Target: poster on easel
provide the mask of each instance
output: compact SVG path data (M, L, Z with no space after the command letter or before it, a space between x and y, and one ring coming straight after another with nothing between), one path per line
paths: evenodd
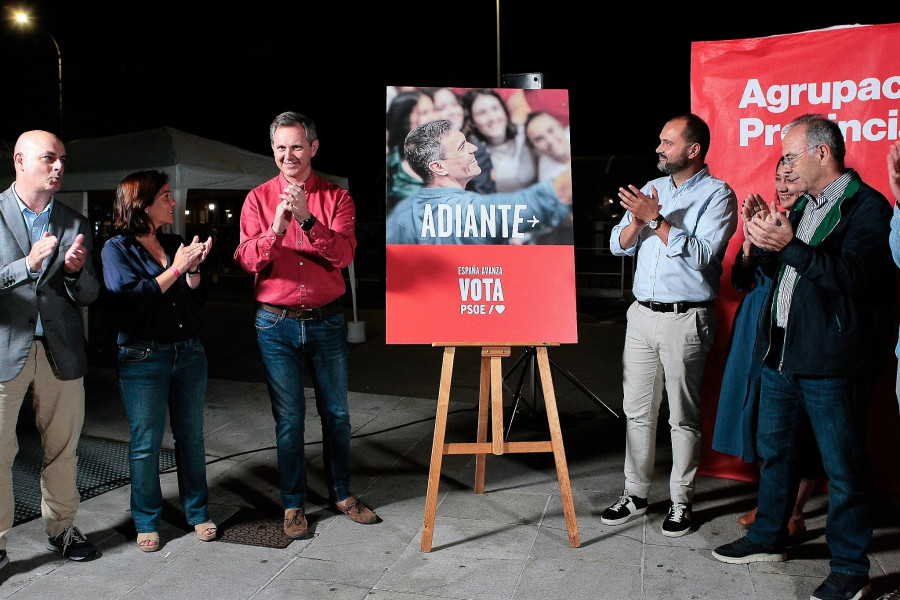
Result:
M568 90L388 86L386 116L386 338L388 344L456 344L494 342L523 345L577 342L577 329Z
M887 182L886 159L889 146L900 137L900 63L895 59L900 41L900 24L850 25L769 37L693 43L691 62L691 109L710 123L713 142L706 159L715 174L731 184L740 201L753 191L771 199L774 168L782 153L781 136L783 126L804 113L819 113L840 124L846 143L846 166L855 169L864 180L894 201ZM734 313L742 297L731 285L731 266L743 240L740 228L729 245L717 306L720 326L707 365L702 394L704 452L699 473L750 481L757 477L756 467L710 449L716 416L721 374L725 363ZM900 498L900 469L895 457L895 432L900 425L894 391L895 359L887 355L888 367L882 374L870 412L871 433L868 444L878 490Z

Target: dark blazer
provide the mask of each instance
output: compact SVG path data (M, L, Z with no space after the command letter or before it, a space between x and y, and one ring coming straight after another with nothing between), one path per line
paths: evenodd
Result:
M848 185L844 196L826 217L808 245L795 237L767 266L775 281L767 299L768 318L760 318L756 360L762 360L771 346L773 300L784 265L792 265L799 275L792 297L782 356L782 370L789 374L834 377L872 376L885 366L891 356L896 288L895 272L888 241L893 207L882 194L855 176ZM806 206L802 198L789 216L795 228Z
M49 353L59 378L65 381L85 376L88 369L85 347L84 326L80 309L98 298L100 287L90 255L81 271L76 276L69 276L64 269L65 255L79 233L84 235L84 245L90 252L93 240L88 221L80 214L55 199L48 231L60 240L52 255L45 260L40 274L34 279L28 274L25 258L30 251L31 243L27 227L11 187L0 195L0 382L10 381L21 372L32 344L39 312Z

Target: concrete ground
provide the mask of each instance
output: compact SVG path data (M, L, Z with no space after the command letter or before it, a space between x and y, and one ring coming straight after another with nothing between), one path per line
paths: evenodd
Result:
M550 349L550 357L577 381L552 370L581 545L570 548L553 457L548 453L488 456L485 494L474 494L474 456L444 456L432 549L423 553L421 541L442 350L424 346L387 346L384 342L384 310L359 311L367 339L350 350L353 471L352 490L381 516L382 523L361 526L327 508L321 468L321 430L308 389L309 537L278 548L223 541L200 542L186 524L178 501L175 472L161 474L167 506L158 553L143 553L136 547L127 485L83 501L76 524L103 552L101 559L84 563L71 562L45 550L41 519L17 525L8 535L11 564L0 572L0 598L146 599L159 598L391 600L702 599L806 599L827 575L829 555L823 534L827 495L815 495L808 505L808 535L790 548L787 562L729 566L711 558L711 550L744 534L735 519L756 504L754 484L706 476L698 477L694 509L695 531L677 539L659 533L668 503L667 484L670 457L667 431L660 431L656 473L647 515L613 528L600 523L600 513L621 494L624 431L621 415L620 357L624 327L624 308L613 303L579 311L579 344ZM277 525L282 518L275 461L273 421L252 335L252 306L244 302L215 302L204 308L204 339L211 363L205 427L212 516L224 537L246 511L256 511ZM94 343L92 371L86 379L87 411L84 435L128 442L128 427L118 395L108 347ZM479 351L457 351L446 441L475 440ZM880 505L870 553L874 597L900 586L900 526L895 507ZM527 375L519 387L519 371L510 371L505 382L508 418L515 390L521 392L520 408L507 432L509 441L547 439Z

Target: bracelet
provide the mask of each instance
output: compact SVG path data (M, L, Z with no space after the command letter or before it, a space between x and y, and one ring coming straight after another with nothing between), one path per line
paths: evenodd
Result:
M175 273L176 277L176 278L180 278L181 274L178 270L178 269L173 266L172 266L168 269Z
M190 270L187 271L186 274L189 277L193 277L197 276L201 273L200 272L199 268L192 271Z

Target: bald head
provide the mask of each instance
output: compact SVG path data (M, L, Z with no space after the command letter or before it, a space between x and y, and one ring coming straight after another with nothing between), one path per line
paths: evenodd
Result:
M62 147L62 141L54 134L50 132L41 130L33 130L22 133L17 140L15 147L15 153L22 152L29 148L35 148L46 147L57 144Z
M61 140L55 135L47 131L33 130L20 135L14 147L14 164L16 172L16 191L22 200L34 211L33 202L39 207L49 202L53 194L61 188L64 171L64 163L66 159L65 148Z

